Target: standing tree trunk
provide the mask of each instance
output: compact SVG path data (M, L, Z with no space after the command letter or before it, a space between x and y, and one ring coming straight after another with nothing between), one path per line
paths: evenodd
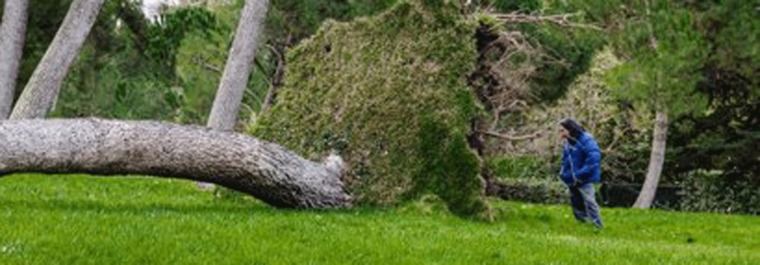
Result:
M5 0L2 21L0 25L0 120L5 119L9 116L13 102L17 76L22 56L28 17L28 0Z
M14 108L10 118L15 119L44 118L54 105L64 79L71 65L78 54L98 15L104 0L74 0L71 5L67 14L49 47L31 77Z
M653 133L653 138L649 164L646 178L639 195L633 206L635 208L639 208L646 209L650 208L654 200L657 188L660 178L665 158L666 142L667 138L668 122L667 112L663 111L657 111L656 116Z
M218 88L208 121L207 126L213 129L223 131L232 131L237 121L239 110L247 85L254 60L258 43L270 0L246 0L240 16L234 39L230 50L221 81ZM200 182L198 185L201 189L209 189L214 186L207 183Z
M101 175L135 174L187 179L214 183L250 194L274 206L293 208L339 208L351 206L351 198L345 191L341 180L344 164L338 156L329 156L322 164L306 160L278 145L235 133L218 131L198 126L183 126L166 123L145 121L112 121L96 119L47 120L27 119L0 121L0 175L17 172L72 173L80 172Z
M233 130L237 120L240 106L249 78L261 33L260 34L269 4L269 0L246 0L240 18L233 43L228 56L224 71L213 105L208 122L208 127L218 130L227 131Z

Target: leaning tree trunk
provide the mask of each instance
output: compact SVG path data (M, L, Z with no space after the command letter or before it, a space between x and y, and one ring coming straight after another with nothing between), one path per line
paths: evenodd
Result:
M658 111L656 114L653 136L652 147L650 155L650 159L646 178L639 195L633 207L638 208L646 209L650 208L654 200L657 188L660 178L665 158L666 142L667 138L668 120L667 113L663 111Z
M104 0L74 0L71 5L65 18L45 54L36 68L9 117L13 119L44 118L52 108L58 95L61 85L71 65L78 54L98 15Z
M269 0L246 0L240 16L232 46L229 52L227 62L221 79L207 124L210 128L223 131L232 131L237 121L239 109L245 92L254 60L258 43L269 3ZM201 182L197 185L204 190L212 187L212 185Z
M344 191L342 182L343 162L338 156L329 156L324 163L316 163L304 159L278 145L239 134L217 131L199 126L183 126L166 123L143 121L114 121L94 119L48 120L30 119L0 121L0 175L17 172L70 173L78 172L105 175L135 174L187 179L214 183L250 194L274 206L298 208L338 208L351 206L351 197Z
M269 4L269 0L246 0L245 4L243 8L234 40L230 50L225 68L213 105L207 125L212 128L224 131L231 131L236 123L240 106L248 81L260 35Z
M28 12L28 0L5 0L2 21L0 25L0 119L6 119L10 113L14 97L17 77L22 55L27 24Z

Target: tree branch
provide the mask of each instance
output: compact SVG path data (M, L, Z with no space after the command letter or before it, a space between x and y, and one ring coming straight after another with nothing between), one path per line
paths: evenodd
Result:
M273 104L276 96L276 92L277 88L281 85L283 74L283 70L285 62L281 52L280 53L277 49L270 45L267 45L270 50L276 55L277 61L277 65L274 73L272 77L272 81L266 95L261 108L260 112L264 112L268 111Z
M201 57L196 55L192 57L192 62L202 67L207 70L217 73L221 74L223 71L221 68L215 65L209 63Z
M603 30L595 25L572 22L574 21L570 20L581 15L581 13L560 14L547 16L527 14L513 12L506 14L493 14L499 19L506 23L534 23L539 24L544 23L553 24L561 27L580 28L598 30Z
M477 132L485 135L502 139L512 141L530 140L541 136L541 132L536 132L531 134L516 136L505 134L501 134L497 132L491 131L478 130Z

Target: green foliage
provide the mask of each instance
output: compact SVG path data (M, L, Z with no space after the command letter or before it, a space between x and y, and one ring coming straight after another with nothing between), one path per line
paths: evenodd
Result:
M680 209L688 211L705 211L725 213L746 213L756 215L760 214L760 185L752 180L747 178L735 180L723 177L720 172L692 171L688 177L688 180L682 184L685 188L684 197L681 202Z
M551 176L557 173L548 171L552 168L547 166L546 159L535 155L508 155L502 156L490 157L487 162L487 165L491 173L499 179L508 179L543 178L546 176Z
M160 15L154 23L141 18L137 2L107 1L79 58L68 76L53 115L66 117L95 116L111 118L171 120L175 122L201 124L205 123L226 60L228 48L233 38L242 1L235 1L231 4L210 4L172 9ZM273 74L278 63L277 56L266 42L271 39L276 49L283 49L276 44L287 37L294 41L312 34L324 18L336 17L344 19L381 10L393 1L332 2L316 1L275 1L268 15L268 23L262 43L257 52L256 66L252 72L239 117L251 117L259 110L266 93L273 81ZM24 83L45 51L68 7L69 1L42 2L33 0L30 19L30 34L23 64L20 87ZM123 16L124 6L138 11L136 19L138 31L129 26L115 27L116 22ZM303 14L315 16L315 20L301 20ZM331 9L327 14L319 10ZM313 23L306 27L300 23ZM280 8L292 8L284 12ZM349 15L343 12L352 10Z
M544 7L548 10L552 10L556 13L582 13L583 22L602 27L612 29L620 29L634 10L640 10L646 1L612 0L544 0Z
M676 121L671 132L672 139L669 143L672 147L668 166L670 175L677 176L680 181L687 185L691 182L701 183L700 179L692 179L693 171L703 171L720 172L721 177L720 181L712 181L727 187L732 186L745 187L756 190L760 185L760 163L756 162L760 154L760 126L757 119L748 119L760 110L760 101L751 97L742 97L747 91L729 97L726 101L722 98L713 102L725 102L719 104L715 103L710 106L715 108L714 112L699 118L687 117ZM741 91L741 86L732 88ZM755 103L742 104L749 101ZM736 106L737 102L742 105Z
M501 12L512 12L516 11L525 12L529 12L533 11L540 10L543 4L541 0L525 0L521 1L507 0L481 0L481 5L493 7L496 11Z
M165 119L171 115L173 110L178 104L174 99L172 89L172 69L166 68L161 59L151 59L140 54L130 34L125 27L116 27L118 16L120 1L109 1L103 8L75 63L71 68L63 85L56 105L51 116L66 117L99 116L109 118L144 119Z
M361 1L349 0L333 1L311 0L280 0L271 2L271 8L267 18L267 34L272 39L290 45L294 44L300 40L308 37L318 30L325 20L330 19L345 21L358 17L372 15L391 7L398 0L365 0Z
M229 25L220 25L213 13L202 7L186 7L163 13L157 19L159 23L150 23L147 32L147 48L144 54L157 62L162 62L167 69L173 69L176 63L176 58L177 50L187 34L194 31L204 34L207 38L211 37L212 32L217 31L225 31L229 32Z
M758 3L753 1L733 0L728 0L715 3L702 3L709 6L703 15L701 29L707 36L714 48L709 58L717 67L725 69L732 69L741 75L750 79L756 88L760 85L760 79L757 72L760 71L760 48L757 44L760 40L760 21L758 17ZM760 93L760 89L755 89L755 97Z
M446 173L452 182L439 184L449 186L455 183L474 183L479 179L475 154L466 150L464 135L469 131L470 120L474 118L478 110L473 96L466 84L465 75L472 72L477 56L474 45L474 25L463 20L454 5L447 4L442 7L430 9L416 1L400 3L390 10L375 17L358 19L349 23L329 22L315 35L290 51L288 55L288 67L284 85L271 112L263 113L252 127L251 132L255 135L281 144L311 159L318 159L332 150L338 151L351 167L347 181L352 193L362 202L374 204L394 204L404 197L409 197L414 187L428 187L419 180L432 174L423 171L444 162L462 166ZM483 203L469 197L483 188L481 184L467 184L461 195L442 195L456 212L465 212L460 207L476 207L470 211L481 209ZM436 149L424 151L422 147L436 144ZM430 188L433 193L441 190L436 188Z
M177 62L176 71L181 83L181 89L178 93L182 100L181 106L176 120L185 123L205 124L216 93L227 58L229 47L233 39L242 3L242 2L232 5L219 5L212 8L217 24L216 30L210 31L190 31L182 40L176 54ZM268 36L263 36L259 39L261 44L257 49L255 62L243 100L239 117L250 117L259 109L265 95L270 86L272 74L276 66L277 60L266 44Z
M534 40L542 46L552 60L548 60L537 66L540 74L534 77L532 81L534 84L532 88L536 96L545 100L554 100L558 99L572 82L581 74L588 70L592 57L602 46L605 42L600 32L590 30L580 29L571 30L554 27L542 26L527 30Z
M101 11L90 36L84 46L81 53L66 79L60 93L60 97L51 116L71 117L94 116L109 118L140 119L173 119L181 113L180 108L185 104L180 80L175 77L176 54L181 42L189 32L197 31L201 34L207 35L219 30L215 17L209 11L198 7L176 10L162 15L160 19L161 23L152 23L145 21L145 43L136 43L142 40L133 36L138 33L132 32L126 27L116 27L120 7L121 1L109 1ZM204 97L213 96L205 93ZM139 49L142 44L144 50Z
M449 208L453 213L465 216L474 216L488 211L488 205L482 200L483 184L481 179L475 176L479 176L480 166L478 158L468 146L463 133L456 131L452 133L443 122L437 121L433 118L424 117L419 133L420 144L417 151L421 159L421 166L415 177L413 190L428 190L433 192L449 204Z
M690 171L716 171L721 172L722 185L727 187L744 185L743 181L750 181L748 188L760 186L760 163L756 162L760 154L760 120L755 118L760 111L760 66L760 54L757 45L753 45L760 34L760 23L757 18L756 4L749 1L732 1L709 1L697 3L689 7L700 14L699 27L710 43L709 56L702 71L704 78L698 85L699 91L710 99L708 110L703 115L691 115L675 121L672 140L668 142L673 155L667 168L672 168L671 175L683 175L683 181L689 180Z
M535 46L540 48L546 58L535 65L537 74L531 78L532 95L543 101L552 101L561 97L577 76L588 70L592 58L596 51L602 48L607 41L603 31L585 28L577 28L540 23L523 23L515 25L507 25L508 28L517 29L525 34ZM532 0L522 1L498 0L483 1L485 5L494 7L495 11L504 13L513 12L527 13L538 15L579 14L575 19L578 23L587 24L592 27L597 23L593 16L593 6L588 6L586 1L577 2L573 1L536 1Z
M137 33L133 28L115 26L123 11L121 5L136 4L110 0L103 9L94 28L79 57L66 79L53 115L67 117L96 116L109 118L170 120L175 122L203 124L211 107L227 54L240 9L240 5L223 5L211 7L194 7L174 9L161 15L156 22L151 22L137 14L138 27L143 26ZM255 69L252 74L240 116L249 116L257 108L269 86L268 76L272 73L269 69ZM265 67L274 68L268 49L260 49L259 56Z
M568 188L557 178L546 179L526 178L508 178L500 180L500 189L497 195L501 198L506 200L526 202L550 204L566 204L569 197Z
M451 212L448 207L446 202L439 197L431 194L421 195L418 199L408 201L396 208L399 213L406 213L429 216L438 216L445 215Z
M199 192L193 182L142 178L112 178L85 176L36 175L9 175L0 179L0 222L7 224L0 226L0 261L4 264L346 264L585 264L591 261L614 264L759 264L760 255L757 251L760 223L756 216L749 216L668 212L657 210L645 211L614 208L602 210L607 225L603 231L594 234L591 226L579 224L574 220L567 205L540 205L494 201L495 222L490 223L474 222L447 214L439 201L429 197L413 206L396 209L361 208L341 211L299 211L275 209L256 202L219 200L211 192Z
M694 15L688 10L668 1L654 1L651 6L645 5L636 19L631 19L622 32L618 32L614 44L616 50L629 60L617 68L609 75L609 82L619 97L638 103L642 103L649 108L666 111L672 117L677 117L683 114L704 111L707 102L704 96L696 92L696 85L701 79L700 71L706 59L708 48L703 35L697 30Z
M496 176L509 178L513 177L554 178L559 172L561 145L557 133L559 120L568 117L573 117L593 135L602 149L602 179L606 182L636 182L641 180L646 169L651 132L651 117L646 110L632 108L616 100L605 80L610 71L622 63L609 49L605 47L593 57L588 71L577 77L561 97L552 102L534 103L528 110L510 116L505 122L514 130L514 135L526 135L538 133L533 139L519 141L512 141L508 144L498 145L499 139L493 139L488 144L499 147L498 152L501 156L496 155L491 160L492 169Z
M760 81L758 73L759 45L753 45L760 34L760 23L757 19L757 2L740 0L720 1L636 1L569 0L565 1L547 1L560 8L576 8L584 11L586 17L607 29L611 34L610 43L616 47L616 52L629 61L608 77L622 99L635 101L639 110L666 105L673 116L685 115L674 119L669 133L667 157L663 182L679 181L683 186L703 185L701 180L692 178L695 170L720 172L720 187L734 187L747 184L751 188L759 183L757 160L758 155L757 138L759 125L757 119L752 118L760 109ZM613 150L617 153L637 154L645 160L648 141L623 144ZM642 170L647 167L640 160L623 159L618 165L627 167L608 167L604 169L628 168ZM657 49L652 49L652 39L657 40ZM626 181L636 181L633 177ZM740 182L751 180L749 184Z
M533 61L529 66L536 73L529 76L530 86L530 100L547 101L552 101L561 97L576 77L588 69L593 54L606 43L604 32L597 30L564 26L558 26L547 23L526 23L504 24L500 22L496 22L501 31L519 31L540 54L514 55L510 56L514 65L519 64L523 56L533 56L529 60ZM578 22L593 25L593 21L587 21L582 11L584 6L578 4L572 5L568 4L564 1L531 1L486 0L480 1L475 0L474 4L479 6L487 12L508 13L515 12L540 16L574 13L579 13ZM486 15L480 17L488 20L490 16ZM521 44L512 43L513 47Z
M599 30L580 28L557 27L553 25L528 23L528 24L519 25L519 29L527 34L546 54L548 58L535 67L540 74L534 76L532 89L535 96L546 101L551 101L560 98L572 82L581 74L587 71L590 66L593 55L607 43L605 33ZM537 13L547 15L578 13L580 15L576 20L581 23L591 26L595 25L592 15L585 5L569 6L566 1L503 1L505 2L520 3L517 10L528 13Z

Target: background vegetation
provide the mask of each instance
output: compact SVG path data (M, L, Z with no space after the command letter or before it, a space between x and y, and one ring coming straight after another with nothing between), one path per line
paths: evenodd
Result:
M379 203L414 190L409 187L394 191L388 188L396 179L415 184L417 179L437 179L432 170L451 160L430 160L424 157L424 133L414 133L423 125L447 132L438 141L448 142L437 152L456 154L463 136L471 143L471 129L492 129L503 134L541 134L526 141L511 141L483 136L482 147L476 149L487 172L500 179L517 179L514 183L544 183L542 190L552 190L557 165L552 123L558 117L575 116L597 136L604 150L604 183L610 185L636 185L642 183L650 146L652 113L658 104L673 108L662 185L676 187L680 193L677 209L704 211L760 213L760 167L760 126L756 113L760 113L760 51L755 45L760 27L756 2L739 0L686 2L654 0L647 1L597 0L539 1L479 0L465 7L458 1L443 1L458 6L459 22L441 22L456 26L439 31L398 27L390 22L419 23L421 18L398 18L381 25L379 18L362 18L354 22L329 22L319 30L325 20L347 21L383 13L400 1L281 1L273 1L267 20L266 41L260 50L245 99L239 130L260 121L261 136L278 112L301 101L288 102L298 89L315 90L333 81L349 82L354 73L393 75L389 84L378 79L363 80L361 90L386 103L388 98L407 100L417 99L409 83L435 89L426 97L442 99L413 107L420 113L436 109L429 123L420 115L410 128L380 130L394 126L375 124L374 131L386 134L386 141L370 142L372 127L363 128L352 121L313 129L315 133L291 129L307 144L300 143L283 134L267 136L316 159L329 150L374 150L368 154L351 153L355 178L377 175L371 171L391 170L386 166L367 167L367 162L383 155L379 150L406 150L381 159L389 166L394 161L427 161L404 170L388 171L390 178L373 190L370 186L354 185L358 194L374 194L365 201ZM145 20L134 1L108 1L65 83L53 114L57 117L94 116L133 119L158 119L184 123L204 124L225 59L242 2L204 1L196 6L167 8L156 21ZM51 40L68 7L69 1L32 1L18 94ZM401 71L404 60L389 60L384 72L358 63L387 61L383 59L361 60L382 54L424 58L431 56L448 75L428 81L424 73ZM538 14L575 14L572 20L597 29L559 27L550 23L504 23L491 14L514 12ZM391 53L357 52L355 58L321 62L306 55L309 49L318 50L317 43L332 40L331 46L356 49L365 44ZM430 49L406 49L388 39L392 34L377 34L378 43L357 35L364 30L371 32L382 29L430 40ZM356 62L352 69L334 68L331 73L342 73L342 78L326 77L310 83L306 66L325 71L334 63ZM490 50L485 46L508 33L529 50ZM272 113L260 113L267 90L273 87L284 89ZM468 88L475 94L476 112L460 104L464 93L454 92ZM494 107L507 102L520 107L496 111ZM653 35L661 48L653 53L650 48ZM343 42L343 34L355 34L359 39ZM417 140L408 141L393 137L404 134ZM355 55L334 48L332 54ZM483 124L470 125L472 115ZM389 145L393 141L404 143L403 147ZM664 103L649 102L653 98L662 98ZM380 179L368 177L370 183L379 183ZM455 39L449 47L440 43ZM424 60L412 61L424 67Z
M760 223L755 215L760 213L760 88L760 3L743 0L674 1L656 0L365 0L273 0L238 124L235 130L280 143L315 161L334 151L349 161L348 187L359 202L354 209L327 211L277 210L253 199L228 191L200 192L194 183L137 176L112 178L78 175L16 174L0 179L0 264L506 264L760 264ZM165 120L180 123L205 124L233 35L242 1L192 1L194 5L166 7L154 21L144 17L135 1L107 1L64 85L51 116ZM658 201L650 211L603 207L604 230L577 223L567 206L567 188L557 180L558 165L557 119L574 116L596 136L603 151L603 182L600 194L637 192L648 164L654 111L666 107L672 116L662 183L671 199ZM18 95L55 34L71 1L32 0ZM568 15L566 22L509 22L505 14ZM269 91L276 92L271 109L263 106ZM497 181L502 186L496 195L484 189ZM631 206L625 199L605 201L613 205Z

